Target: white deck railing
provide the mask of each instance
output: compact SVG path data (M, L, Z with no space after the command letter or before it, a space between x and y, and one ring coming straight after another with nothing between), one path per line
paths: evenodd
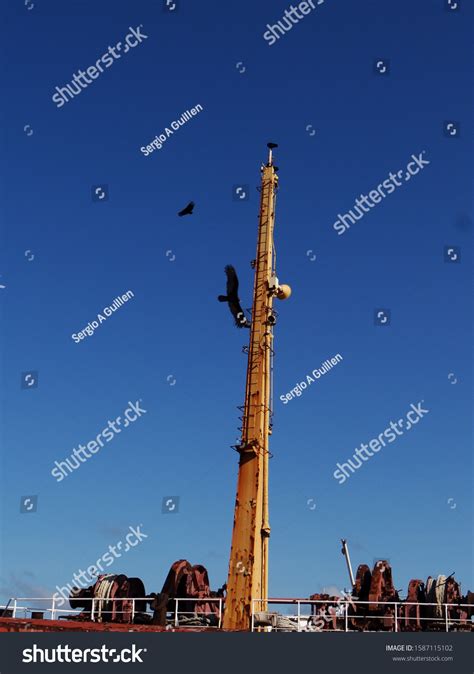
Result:
M338 601L283 598L265 600L253 600L251 619L251 631L293 631L302 632L337 631L351 632L363 628L362 624L358 627L351 624L351 620L362 621L380 621L380 629L373 629L363 631L402 631L407 621L412 628L418 620L423 630L423 625L442 629L447 632L462 626L473 626L472 618L456 618L452 615L463 610L467 615L474 608L467 604L451 604L419 603L403 601L364 601L344 599ZM42 612L46 619L57 620L71 615L76 616L89 609L91 621L102 622L102 614L110 614L114 603L127 601L132 603L131 609L123 610L115 609L115 614L128 613L132 624L137 613L136 608L137 602L151 602L150 598L81 598L82 603L90 602L90 609L61 608L65 601L54 597L47 598L43 597L30 598L14 597L5 605L0 605L0 619L6 608L13 618L31 619L32 612ZM222 625L223 597L196 598L174 598L174 611L167 613L168 627L173 627L199 629L200 625L196 624L198 617L215 616L215 628L219 629ZM218 605L218 614L180 610L180 602L207 603ZM406 616L401 613L402 607L412 606L420 609L419 616ZM428 607L435 607L442 615L435 617L427 617L423 615ZM377 606L377 611L369 611L364 615L363 606ZM153 613L149 608L140 612L152 617ZM279 612L269 610L270 606L282 607ZM297 611L292 613L287 612L290 606ZM326 606L325 610L317 612L321 606ZM387 614L387 608L392 611Z
M418 620L423 631L423 625L433 624L447 632L459 625L473 625L471 618L453 618L451 614L459 610L467 612L474 607L467 604L451 604L421 603L402 601L361 601L354 599L327 600L290 599L283 599L253 600L251 627L251 631L286 631L291 630L299 632L340 631L348 632L357 631L363 626L351 626L351 620L384 621L391 623L391 630L382 621L379 629L363 630L366 631L402 631L406 621L413 627ZM273 612L267 608L271 605L296 607L296 613ZM419 607L420 616L402 615L401 609L407 606ZM427 607L434 607L441 612L441 616L425 617L421 615ZM369 605L376 606L378 610L360 614L360 610ZM304 606L314 607L309 614L301 611ZM318 613L317 608L323 606L328 609ZM393 613L385 613L389 607ZM353 609L353 613L349 612L349 607Z
M7 617L30 619L33 612L41 612L48 619L55 620L72 615L76 616L86 611L90 611L90 621L101 622L103 613L110 613L114 610L115 615L126 613L131 615L131 622L133 623L136 613L137 602L151 602L151 598L80 598L81 604L89 603L89 607L81 609L59 608L64 605L65 600L55 597L16 597L10 599L8 603L0 606L0 619L5 609L12 614ZM210 603L218 606L217 623L216 628L221 628L222 619L223 597L212 597L208 598L178 598L169 600L175 602L174 612L167 612L169 623L176 627L187 628L186 621L196 619L200 617L215 616L214 612L208 613L193 611L184 611L180 609L184 602L203 603ZM112 609L113 602L132 602L131 609L123 610ZM145 613L152 617L153 611L147 609L139 613ZM200 625L188 625L194 629Z

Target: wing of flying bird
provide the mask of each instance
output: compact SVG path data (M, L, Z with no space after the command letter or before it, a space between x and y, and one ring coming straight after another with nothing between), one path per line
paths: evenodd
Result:
M181 217L185 215L189 215L193 213L194 206L195 206L194 202L190 201L185 208L178 212L178 215Z
M232 265L228 265L225 267L225 271L227 278L227 282L226 287L227 293L226 297L222 295L218 296L218 300L222 302L227 302L230 310L234 318L236 326L240 328L245 327L249 328L250 325L240 304L240 300L238 294L239 281L235 269Z
M225 272L227 277L227 283L226 287L227 291L227 295L229 299L235 299L239 302L238 293L239 283L237 275L235 268L231 265L227 265L225 268Z

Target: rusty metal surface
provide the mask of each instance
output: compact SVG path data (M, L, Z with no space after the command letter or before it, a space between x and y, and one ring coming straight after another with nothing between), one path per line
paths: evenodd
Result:
M352 594L352 600L348 608L348 623L351 630L368 631L395 630L394 608L383 604L386 602L397 602L397 631L430 631L443 629L443 620L446 616L442 605L448 604L447 615L448 621L456 621L456 629L471 631L474 627L469 621L474 614L474 593L469 592L463 597L459 585L453 576L428 577L426 584L420 579L413 579L409 581L406 599L401 600L393 582L391 565L385 560L379 560L374 566L372 573L366 564L359 565ZM342 619L336 617L335 611L341 598L322 594L312 594L309 599L325 602L313 607L313 616L325 616L320 628L326 631L341 629ZM460 604L468 604L469 608L461 607ZM428 606L430 602L437 606Z
M403 604L400 611L400 614L403 618L402 624L404 630L408 631L413 630L420 630L422 627L422 620L425 616L426 612L422 606L426 601L425 585L420 579L413 579L409 582L406 600L407 604ZM408 605L412 603L416 605Z
M386 560L379 560L374 566L372 573L369 594L369 601L374 603L369 604L369 610L373 611L378 609L378 602L383 601L399 601L399 596L393 585L392 573L390 565Z
M174 600L176 597L181 598L189 598L190 601L180 602L179 607L180 613L186 614L191 613L211 615L218 616L219 610L218 603L208 602L197 602L193 600L206 598L216 596L223 596L211 591L207 569L202 565L196 565L192 566L187 560L178 560L171 567L160 594L168 596L168 610L174 610Z
M62 621L22 619L0 618L0 632L112 632L169 632L210 631L215 632L215 628L199 627L188 627L184 628L168 627L167 628L151 624L149 625L135 625L116 623L100 623L88 621L81 621L83 622L62 620Z
M368 600L369 593L371 585L371 572L369 567L365 564L362 564L358 567L356 576L354 592L354 596L356 596L362 601Z
M223 597L223 588L216 593L211 590L207 569L202 565L191 565L187 560L181 559L173 563L168 573L160 593L146 594L145 586L140 578L130 578L124 575L101 574L94 585L79 590L75 587L71 593L69 602L72 609L77 610L83 609L81 613L71 618L74 622L86 622L91 620L92 600L94 598L94 622L121 624L149 624L166 627L166 613L175 611L177 598L181 599L178 606L180 619L195 620L205 622L215 627L219 619L219 603L211 601L213 597ZM152 617L146 613L148 605L154 612ZM209 601L196 601L209 597ZM133 602L133 597L141 600Z

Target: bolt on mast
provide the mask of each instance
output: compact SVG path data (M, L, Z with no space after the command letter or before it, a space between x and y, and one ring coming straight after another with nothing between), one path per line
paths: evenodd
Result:
M292 290L287 286L279 286L275 273L274 244L273 238L275 215L275 204L278 182L277 169L273 164L272 150L277 144L268 143L269 153L267 165L262 166L260 209L251 324L241 442L236 448L240 455L231 550L227 587L227 593L223 624L224 629L248 630L251 623L252 600L258 599L257 610L266 610L268 594L268 546L270 533L268 495L269 436L271 432L271 383L273 327L275 320L273 309L273 300L275 296L281 299L288 298Z

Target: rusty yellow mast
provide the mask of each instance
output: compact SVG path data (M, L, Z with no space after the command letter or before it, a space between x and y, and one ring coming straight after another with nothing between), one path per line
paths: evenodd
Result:
M251 623L252 600L261 600L255 605L255 610L266 610L268 594L268 546L270 533L268 493L269 437L271 433L272 399L271 383L273 346L273 326L276 322L273 307L273 298L286 299L291 293L289 286L279 284L276 275L273 234L274 230L276 193L278 184L277 168L273 164L272 151L276 144L268 143L269 153L267 165L262 166L260 210L253 299L245 398L243 410L241 443L236 447L240 455L232 540L223 628L231 630L248 630Z

